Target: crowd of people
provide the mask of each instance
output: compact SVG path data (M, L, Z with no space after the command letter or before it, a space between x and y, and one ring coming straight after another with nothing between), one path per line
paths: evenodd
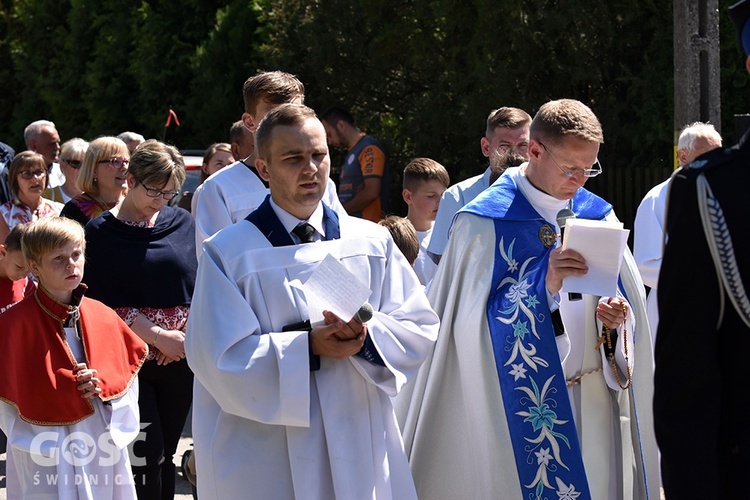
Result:
M571 220L618 222L613 206L584 187L587 179L605 173L597 157L605 133L593 110L577 99L544 102L534 115L508 105L490 111L479 147L489 163L483 174L451 184L447 169L433 158L414 158L403 169L402 197L408 208L405 218L387 214L391 165L384 145L360 129L349 112L336 106L318 114L305 104L305 85L289 72L273 71L252 75L243 86L244 114L229 130L229 140L206 148L199 187L187 196L181 189L187 172L176 147L132 133L63 142L53 122L38 119L24 130L26 152L0 148L0 427L7 436L7 498L170 499L175 495L175 452L191 406L194 451L187 467L198 498L427 499L481 498L640 499L666 498L742 497L739 475L749 455L741 418L747 414L742 380L743 356L750 341L750 303L744 285L750 264L738 246L745 236L747 144L722 149L721 135L708 123L687 124L678 141L679 171L645 195L634 224L634 254L626 246L606 294L572 288L596 266L586 251L562 245ZM750 54L750 0L730 8L745 54ZM331 147L346 150L338 184L331 179Z

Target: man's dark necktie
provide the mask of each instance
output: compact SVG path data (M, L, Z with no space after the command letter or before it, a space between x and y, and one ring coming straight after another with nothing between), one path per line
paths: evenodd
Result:
M315 233L315 229L311 224L307 223L301 223L292 230L293 234L298 237L301 243L309 243L313 242L313 237Z

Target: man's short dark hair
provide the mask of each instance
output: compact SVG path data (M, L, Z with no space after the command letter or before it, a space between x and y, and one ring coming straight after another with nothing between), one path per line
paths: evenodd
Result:
M270 140L273 129L278 126L285 126L298 125L303 123L309 119L318 119L313 109L301 104L287 103L275 108L268 113L259 124L255 137L256 147L259 153L259 157L268 161L270 157Z
M532 120L531 116L522 109L511 107L501 107L490 112L486 122L486 135L489 136L497 128L515 129L520 127L529 125Z
M230 143L235 143L242 144L244 139L245 134L247 130L242 120L238 120L231 125L229 135L230 139Z
M321 121L334 125L340 121L343 121L353 127L356 126L354 117L347 111L342 108L336 107L332 107L325 110L319 117Z
M261 99L269 103L277 105L291 102L298 98L304 101L305 88L301 81L291 74L280 71L260 73L247 79L243 86L243 95L245 112L254 115L258 104Z

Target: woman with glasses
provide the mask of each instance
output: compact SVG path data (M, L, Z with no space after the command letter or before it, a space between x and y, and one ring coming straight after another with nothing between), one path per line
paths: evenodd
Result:
M81 138L75 138L67 141L62 145L60 155L60 168L65 177L65 183L59 186L45 190L43 196L48 199L65 204L73 198L83 193L77 184L78 174L89 143Z
M122 203L86 224L87 256L85 271L88 295L115 309L135 333L150 345L151 360L146 362L139 373L141 423L144 427L145 439L136 441L131 458L138 498L173 499L175 483L175 469L173 459L192 399L192 374L185 359L184 332L193 291L197 267L193 218L187 211L167 204L177 195L186 175L182 158L174 147L150 139L137 148L133 155L126 175L128 191Z
M0 242L4 242L11 229L20 223L32 222L43 217L59 215L63 205L47 199L42 196L47 184L47 173L46 162L43 156L35 152L29 151L24 151L15 156L10 165L8 172L8 179L13 198L0 207Z
M76 220L84 226L91 219L116 206L124 197L127 190L126 176L130 155L124 142L114 137L100 137L91 142L84 156L78 176L77 184L82 193L76 196L66 203L60 215Z

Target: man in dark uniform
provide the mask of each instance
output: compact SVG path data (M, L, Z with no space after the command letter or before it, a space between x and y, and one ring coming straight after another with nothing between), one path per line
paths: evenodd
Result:
M746 134L735 147L715 150L701 156L677 172L672 179L666 218L667 243L659 279L658 294L660 320L655 350L656 365L654 406L656 435L662 456L662 479L667 498L748 498L743 479L750 467L750 388L748 376L750 345L750 302L746 293L750 286L750 196L750 135ZM750 53L750 0L743 0L729 8L746 55ZM750 72L749 56L746 65Z

